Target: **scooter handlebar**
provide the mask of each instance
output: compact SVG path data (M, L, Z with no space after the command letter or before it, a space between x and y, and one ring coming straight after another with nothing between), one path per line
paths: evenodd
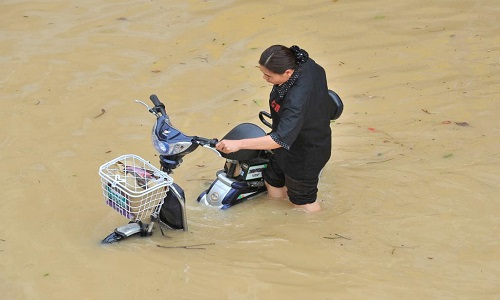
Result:
M218 139L214 138L215 139L210 139L199 137L193 137L193 140L197 142L199 145L203 146L207 146L212 148L216 148L215 147L218 142Z
M197 143L197 144L209 149L213 151L219 156L221 157L222 156L220 152L215 148L217 143L218 143L218 139L214 138L215 139L209 139L195 136L194 138L193 136L193 142Z
M151 94L153 95L150 95L150 99L155 106L159 106L163 105L159 99L155 94Z
M163 104L155 94L152 94L150 97L150 99L154 105L154 110L160 112L162 115L167 116L164 104Z
M211 139L209 143L209 146L213 148L215 148L217 143L219 142L218 139Z

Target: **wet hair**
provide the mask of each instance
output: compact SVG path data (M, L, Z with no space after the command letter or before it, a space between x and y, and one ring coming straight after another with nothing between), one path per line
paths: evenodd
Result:
M297 46L293 46L289 48L285 46L281 45L273 45L265 50L261 55L259 60L259 64L267 69L272 72L278 74L283 74L286 70L291 69L296 70L300 63L305 63L308 58L308 54L305 50L301 49Z

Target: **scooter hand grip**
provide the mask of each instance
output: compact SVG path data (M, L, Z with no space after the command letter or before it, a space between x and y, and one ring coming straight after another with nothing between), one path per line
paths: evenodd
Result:
M209 143L210 147L215 148L217 143L219 142L218 139L215 138L211 140L210 141Z
M150 99L155 106L161 106L162 104L159 99L155 94L152 94L150 97Z
M158 112L167 117L168 118L164 105L155 94L150 95L150 99L154 105L153 111Z

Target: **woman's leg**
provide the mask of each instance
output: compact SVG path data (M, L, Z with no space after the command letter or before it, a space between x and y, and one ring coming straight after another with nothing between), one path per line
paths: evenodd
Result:
M269 197L274 198L286 199L288 197L287 192L287 188L285 187L276 187L269 185L266 181L265 183ZM321 210L321 207L318 201L309 204L299 205L294 204L294 207L302 209L308 212L316 212Z
M299 208L304 210L308 212L317 212L321 210L321 207L318 201L316 201L314 202L309 204L299 205L295 205L294 204L295 208Z
M318 187L317 189L318 182L317 178L309 180L307 179L296 180L286 175L286 185L288 189L288 195L290 200L294 205L294 207L304 210L308 212L316 212L321 210L321 207L317 198Z
M265 183L267 190L268 196L272 198L286 198L287 196L287 188L285 187L276 187L272 186L266 182Z

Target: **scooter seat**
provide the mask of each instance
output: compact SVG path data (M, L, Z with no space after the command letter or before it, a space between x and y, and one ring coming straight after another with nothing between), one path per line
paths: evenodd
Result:
M252 123L242 123L233 128L230 132L225 135L222 139L233 140L239 140L243 139L261 137L266 135L264 130L258 126ZM244 161L252 159L257 157L261 150L248 150L244 149L246 150L241 150L228 154L220 152L222 157L228 159L240 161Z

